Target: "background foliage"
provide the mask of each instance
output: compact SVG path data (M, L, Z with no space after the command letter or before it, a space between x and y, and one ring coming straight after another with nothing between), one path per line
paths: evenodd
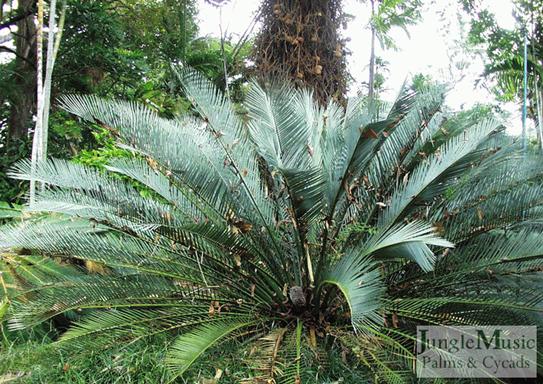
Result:
M63 38L53 77L53 100L63 93L96 94L106 97L114 97L141 102L162 115L171 117L187 110L189 104L183 96L177 80L171 70L171 63L182 62L203 72L221 89L225 87L223 53L219 39L208 37L199 37L196 21L197 11L194 2L187 0L150 1L146 0L114 1L92 0L85 1L69 0ZM19 72L16 66L17 60L12 60L0 65L0 82L3 86L0 101L0 201L21 202L25 187L7 178L6 171L16 160L30 156L28 135L31 131L31 121L27 122L24 134L18 138L9 137L10 112L19 99L35 99L34 89L22 88L17 80L20 76L30 76ZM60 111L54 103L51 117L50 140L51 156L62 158L77 157L80 151L88 164L93 153L98 164L101 156L107 157L109 139L104 133L96 134L92 132L92 126L81 122ZM224 48L226 67L232 79L231 89L234 97L241 98L244 75L244 61L250 53L250 44L238 46L227 39ZM14 9L3 16L7 20L21 9ZM102 155L99 150L103 146L106 153Z

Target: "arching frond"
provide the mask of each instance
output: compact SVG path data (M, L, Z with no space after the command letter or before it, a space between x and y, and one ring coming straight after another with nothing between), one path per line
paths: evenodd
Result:
M543 245L539 231L543 228L543 173L540 155L518 152L518 146L493 119L480 121L474 114L455 117L443 105L445 87L432 87L416 92L406 85L392 103L354 98L345 108L332 101L325 106L314 104L311 93L288 85L264 87L250 82L245 103L237 107L202 76L186 67L177 71L195 111L170 120L134 103L104 100L93 96L65 96L61 103L66 110L112 131L129 156L113 160L100 170L62 160L49 160L33 171L25 160L10 170L12 177L43 182L45 186L19 220L0 227L0 319L7 318L11 327L17 330L74 310L79 318L62 337L58 344L80 351L130 345L158 334L171 340L166 362L174 374L190 381L190 366L226 340L241 339L255 344L237 343L241 353L258 361L246 383L264 379L293 384L314 380L316 366L323 366L323 355L340 346L343 360L358 362L353 369L362 381L399 383L414 381L414 329L421 324L455 325L516 324L541 326ZM11 211L1 207L0 220L10 219ZM261 350L250 354L251 345Z
M178 337L175 341L167 357L166 362L173 370L177 376L181 375L203 354L209 349L215 346L222 341L229 335L238 330L250 326L256 322L247 318L232 319L215 321L198 327Z

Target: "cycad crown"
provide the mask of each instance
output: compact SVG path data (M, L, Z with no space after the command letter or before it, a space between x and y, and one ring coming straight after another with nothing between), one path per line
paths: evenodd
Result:
M324 109L314 103L311 93L286 86L266 90L252 82L241 113L203 77L184 68L179 73L186 93L201 118L187 116L169 121L134 103L102 100L92 96L69 96L62 99L65 110L114 131L134 156L112 161L106 172L66 161L53 160L39 166L33 176L28 162L20 163L11 174L18 179L36 179L47 186L27 211L62 213L5 227L0 234L1 245L30 248L48 254L102 265L100 274L79 272L54 274L35 283L13 300L12 328L26 327L72 309L96 309L64 334L62 340L73 344L98 343L105 347L163 332L171 333L173 338L167 361L176 376L184 373L199 357L230 338L258 335L254 381L271 377L283 382L301 382L310 359L301 359L305 346L323 352L322 337L336 339L384 380L408 382L414 357L413 345L415 324L535 323L541 296L539 288L543 240L531 231L541 214L541 169L531 157L526 157L524 167L517 167L518 155L497 131L500 124L490 119L444 131L443 87L433 87L418 93L405 87L392 105L366 106L363 98L352 99L345 110L332 102ZM145 188L155 198L143 198L140 189Z

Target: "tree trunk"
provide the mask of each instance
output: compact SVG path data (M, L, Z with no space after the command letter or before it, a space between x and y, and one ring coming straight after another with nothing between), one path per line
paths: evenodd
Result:
M536 129L538 134L539 144L541 151L543 151L543 105L542 94L539 82L539 76L536 75L535 90L534 89L536 101L536 119L537 117L536 125Z
M32 123L32 117L36 108L36 100L35 96L36 82L35 68L34 64L36 60L36 40L35 42L36 28L33 16L31 15L22 19L17 22L17 33L15 34L16 56L15 61L14 82L17 87L17 89L10 101L11 106L10 115L8 123L8 142L19 139L26 136ZM25 13L32 9L36 0L19 0L18 4L18 13Z
M375 48L376 30L371 19L371 47L369 69L368 96L370 101L374 99L375 77L375 69L376 61L375 52ZM375 14L375 0L371 0L371 16L373 20Z
M51 0L50 5L48 40L46 66L46 72L44 86L44 100L43 123L42 151L44 160L47 156L48 132L52 82L52 77L57 54L59 49L63 31L66 11L66 0L62 2L59 24L57 29L56 18L56 0Z
M31 175L32 177L30 183L30 202L31 206L35 202L36 184L34 178L37 166L41 161L42 154L43 120L43 112L44 108L43 101L43 31L44 9L44 0L38 0L38 10L36 38L37 54L36 60L37 64L36 69L37 86L36 90L37 98L37 102L36 123L33 138L31 158Z
M345 101L347 74L344 41L340 35L339 29L345 21L342 11L341 0L263 0L261 7L261 15L262 27L256 40L254 55L257 76L264 81L271 80L288 80L301 87L305 87L314 91L315 98L323 105L331 98L341 102Z

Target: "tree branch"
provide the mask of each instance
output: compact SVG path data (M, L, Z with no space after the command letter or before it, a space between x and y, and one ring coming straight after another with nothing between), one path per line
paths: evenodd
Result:
M14 34L12 33L7 33L9 34L0 37L0 44L3 44L12 40L13 40L14 36Z
M34 63L27 58L18 54L16 51L8 47L4 46L0 46L0 52L5 52L13 54L18 58L24 61L30 65L34 68L35 68L35 63Z
M22 20L35 13L36 9L34 6L20 14L16 15L9 19L4 22L0 23L0 29L3 29L9 27L14 24L15 24L19 21Z

